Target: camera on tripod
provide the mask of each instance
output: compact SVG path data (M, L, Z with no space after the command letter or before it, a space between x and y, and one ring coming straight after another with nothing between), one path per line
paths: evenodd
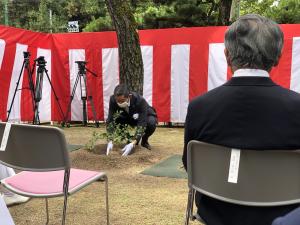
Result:
M96 111L91 92L88 91L88 86L87 75L87 71L95 77L98 75L87 68L86 67L87 62L85 61L75 61L78 67L78 71L74 85L72 91L70 98L70 100L67 111L65 115L65 117L63 125L63 127L66 123L69 128L68 117L68 116L71 110L71 105L74 98L78 83L79 85L81 98L82 102L83 118L83 122L84 126L87 126L87 122L88 118L87 113L87 101L89 101L91 105L93 115L96 125L96 127L99 127L99 123L96 117Z
M85 65L88 63L85 61L76 61L74 62L78 64L79 72L81 73L85 72L86 68Z
M23 52L23 55L25 60L29 60L30 54L30 52Z
M46 64L46 62L44 56L41 56L39 57L33 61L37 62L37 66L45 66Z
M30 87L22 88L25 89L29 89L31 93L32 103L32 107L34 114L33 120L33 124L40 124L39 111L39 104L42 99L42 95L43 91L42 92L44 72L49 83L54 95L60 111L62 120L64 120L65 117L60 104L59 101L58 97L54 89L48 74L48 70L46 68L46 63L47 63L44 56L40 56L34 60L33 68L31 70L30 63L30 52L24 50L23 54L24 58L22 66L14 92L10 105L8 112L7 119L6 121L9 121L9 119L13 106L17 91L22 89L19 89L19 86L22 75L25 69L27 73L28 77L28 86ZM35 84L33 77L34 69L36 69L36 71ZM37 70L36 68L37 65Z
M76 64L84 66L88 63L86 61L75 61L75 63L78 63Z

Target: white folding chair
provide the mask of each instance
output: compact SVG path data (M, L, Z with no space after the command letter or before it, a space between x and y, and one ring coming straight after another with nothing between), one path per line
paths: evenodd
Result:
M300 156L299 151L277 150L241 150L240 157L237 183L228 182L229 169L232 149L225 147L192 140L188 144L187 161L188 181L189 191L185 225L189 224L190 219L194 220L199 218L200 222L205 223L198 215L194 216L193 212L194 196L196 191L213 198L230 203L248 206L268 207L269 206L279 206L300 203Z
M13 124L11 126L5 151L0 151L0 162L5 165L23 171L13 176L3 179L1 182L5 188L17 194L29 197L46 199L46 208L47 218L46 225L49 221L48 204L48 198L53 197L64 196L64 203L62 219L62 224L65 224L67 208L67 202L68 196L76 192L95 181L105 181L106 211L106 220L109 225L108 191L108 180L107 175L103 172L75 169L71 168L67 146L64 134L61 129L54 127ZM6 123L0 123L0 142L2 139Z

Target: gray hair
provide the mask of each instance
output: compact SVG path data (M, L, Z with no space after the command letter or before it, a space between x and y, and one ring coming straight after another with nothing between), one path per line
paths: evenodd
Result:
M241 17L228 28L225 34L225 46L228 51L228 55L231 65L239 68L261 69L270 71L272 67L277 65L280 57L283 45L283 33L278 24L271 20L262 16L254 14L249 14Z

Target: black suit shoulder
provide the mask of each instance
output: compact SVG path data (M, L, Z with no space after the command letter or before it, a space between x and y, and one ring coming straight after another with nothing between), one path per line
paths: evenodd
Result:
M278 92L282 94L281 95L280 97L284 97L284 99L292 100L293 101L298 101L299 103L300 99L300 95L299 93L289 89L279 86L277 86Z
M256 149L296 149L300 147L300 95L295 92L277 85L269 78L242 78L240 79L233 79L221 86L210 91L203 95L197 97L190 102L188 109L186 121L185 140L185 151L188 141L197 140L229 147Z
M139 106L139 105L144 103L145 100L145 102L147 101L143 98L144 97L135 92L131 92L131 95L130 104Z
M207 92L202 95L198 96L191 100L188 106L188 114L192 117L193 114L201 114L206 111L206 109L210 108L210 105L214 106L212 107L217 107L217 105L216 105L218 101L223 101L224 93L224 89L226 89L223 85L219 87L218 87Z
M157 117L156 111L153 107L149 105L145 98L141 95L135 92L131 92L132 96L131 101L133 103L129 103L134 107L140 112L145 112L147 116L152 116Z

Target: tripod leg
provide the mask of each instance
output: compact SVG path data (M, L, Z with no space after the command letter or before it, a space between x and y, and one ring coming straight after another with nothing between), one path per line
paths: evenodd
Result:
M32 105L34 114L33 117L33 124L36 124L37 120L36 122L35 117L36 119L35 114L36 107L35 96L35 90L34 86L33 77L32 77L34 70L34 66L32 70L30 68L30 64L28 64L25 66L27 70L29 87L31 93ZM34 65L35 67L35 64Z
M33 124L40 124L39 111L39 102L35 102L35 106L34 115Z
M87 126L87 99L86 98L82 98L83 108L83 125L86 126Z
M34 120L33 121L34 124L40 124L39 111L39 104L42 99L42 95L43 91L42 89L43 85L43 78L45 70L45 69L44 65L40 65L38 64L37 74L35 86L34 98L35 102Z
M65 116L63 112L62 108L57 95L50 79L48 73L47 69L45 69L45 73L50 85L52 90L55 97L55 99L59 107L59 109L61 116L63 122L66 122L67 116L68 114ZM72 102L72 99L71 100Z
M86 92L87 100L91 102L90 103L92 107L92 111L96 127L98 128L99 126L99 122L98 122L96 113L95 106L92 96L93 95L89 93L93 93L88 90L87 80L86 82Z
M89 100L92 107L92 110L95 123L97 128L99 127L99 121L97 120L95 107L94 102L92 96L89 96L88 99Z
M87 126L87 119L88 121L87 114L87 86L86 75L85 71L82 71L82 74L79 70L80 76L80 85L81 97L83 108L83 125L86 126Z
M6 121L8 122L10 115L13 105L16 95L16 94L18 90L19 85L22 74L22 73L24 69L25 64L27 63L25 59L24 59L21 69L16 85L13 96L8 112L7 118Z
M68 116L71 110L71 104L74 98L75 92L76 92L76 88L78 84L79 80L79 73L78 73L74 84L72 92L70 97L70 101L68 105L67 111L64 118L64 123L66 124L68 121Z

